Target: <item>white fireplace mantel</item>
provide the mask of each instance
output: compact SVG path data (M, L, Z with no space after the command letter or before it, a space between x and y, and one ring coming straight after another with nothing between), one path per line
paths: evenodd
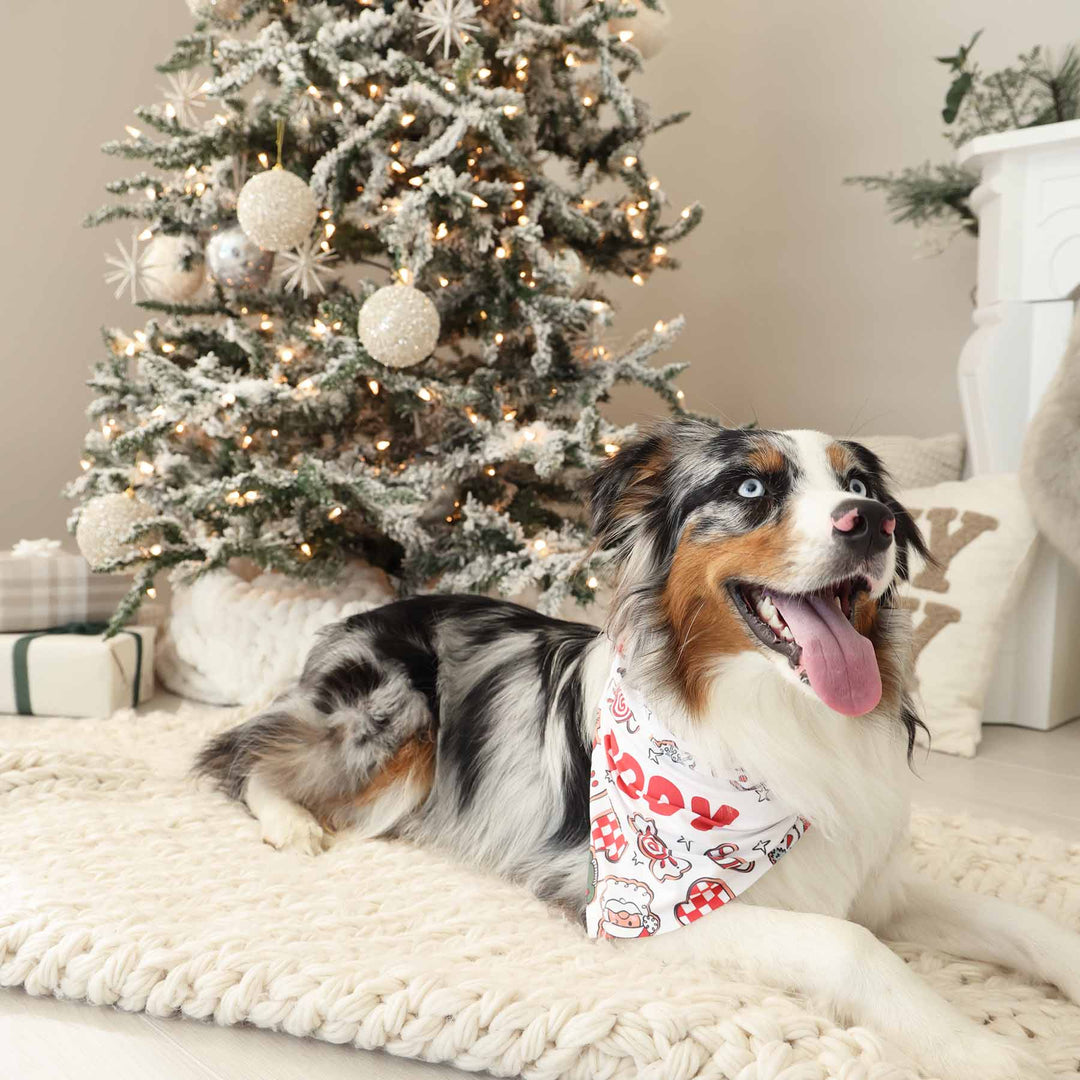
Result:
M977 168L982 178L970 201L979 219L977 306L973 318L976 328L961 352L958 376L968 441L968 464L974 474L1014 471L1019 467L1025 430L1066 348L1080 285L1080 120L978 137L960 149L957 160ZM984 723L1015 723L1046 730L1080 714L1080 580L1073 569L1040 537L1023 597L1012 611L987 698Z

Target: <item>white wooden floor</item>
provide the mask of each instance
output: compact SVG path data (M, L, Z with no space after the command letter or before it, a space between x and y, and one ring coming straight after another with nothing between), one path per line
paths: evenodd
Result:
M33 998L20 991L0 991L0 1078L14 1080L345 1080L415 1080L466 1076L450 1069L253 1029L216 1027L184 1020L166 1020L44 998ZM1071 841L1080 840L1080 720L1047 734L1009 727L987 729L978 757L972 761L939 755L920 755L918 770L923 779L916 797L923 804L1011 821L1034 830L1054 832Z

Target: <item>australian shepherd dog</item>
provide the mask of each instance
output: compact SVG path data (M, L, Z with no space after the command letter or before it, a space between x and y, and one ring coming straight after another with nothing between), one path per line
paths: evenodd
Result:
M317 853L332 832L348 828L439 848L581 914L588 886L590 757L594 718L616 646L622 650L629 678L669 732L693 745L697 769L751 771L812 824L796 849L731 904L679 930L614 946L649 951L648 965L706 958L721 971L810 995L847 1021L880 1031L931 1075L946 1080L1039 1080L1052 1075L1020 1048L971 1021L942 1000L878 938L901 940L1017 969L1080 1002L1080 939L1040 914L922 879L905 866L911 754L920 722L906 689L912 631L895 595L913 554L928 554L912 519L892 495L881 461L861 445L809 431L732 430L702 420L666 423L619 451L591 480L589 504L597 547L614 553L617 578L604 630L478 596L424 596L356 615L323 630L297 684L262 714L212 740L196 764L258 819L266 843Z

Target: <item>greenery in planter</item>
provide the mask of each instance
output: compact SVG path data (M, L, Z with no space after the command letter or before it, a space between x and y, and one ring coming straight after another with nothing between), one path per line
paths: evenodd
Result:
M978 136L1080 118L1080 51L1070 45L1057 61L1039 45L1020 55L1014 65L987 74L970 54L983 31L978 31L967 45L961 45L954 55L935 58L948 67L952 75L941 116L946 126L944 137L956 148ZM925 162L893 174L848 177L844 182L883 192L894 222L943 228L952 235L963 230L977 235L979 223L968 202L979 179L977 172L963 165Z

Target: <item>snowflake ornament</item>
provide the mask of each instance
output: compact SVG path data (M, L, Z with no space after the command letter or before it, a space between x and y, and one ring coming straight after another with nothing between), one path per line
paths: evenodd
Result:
M326 264L337 258L337 253L322 248L320 239L314 238L305 245L298 246L291 251L282 251L278 253L279 275L287 292L291 293L299 288L304 298L308 298L313 292L325 293L324 277L328 278L332 276Z
M146 293L148 280L151 275L151 253L149 249L139 250L139 234L133 234L130 249L125 248L119 239L115 240L119 255L105 254L105 262L114 268L103 276L107 284L116 285L115 298L119 299L125 290L130 290L130 299L133 304L137 302L139 291Z
M195 110L207 108L205 88L208 82L196 72L187 71L168 75L167 86L159 87L166 101L172 108L176 119L182 126L190 128L195 125L197 118Z
M478 12L477 6L470 0L428 0L416 17L426 28L417 34L418 38L432 36L427 50L430 54L441 42L443 49L443 59L449 59L451 44L460 50L462 37L467 32L478 32L481 26L473 20Z

